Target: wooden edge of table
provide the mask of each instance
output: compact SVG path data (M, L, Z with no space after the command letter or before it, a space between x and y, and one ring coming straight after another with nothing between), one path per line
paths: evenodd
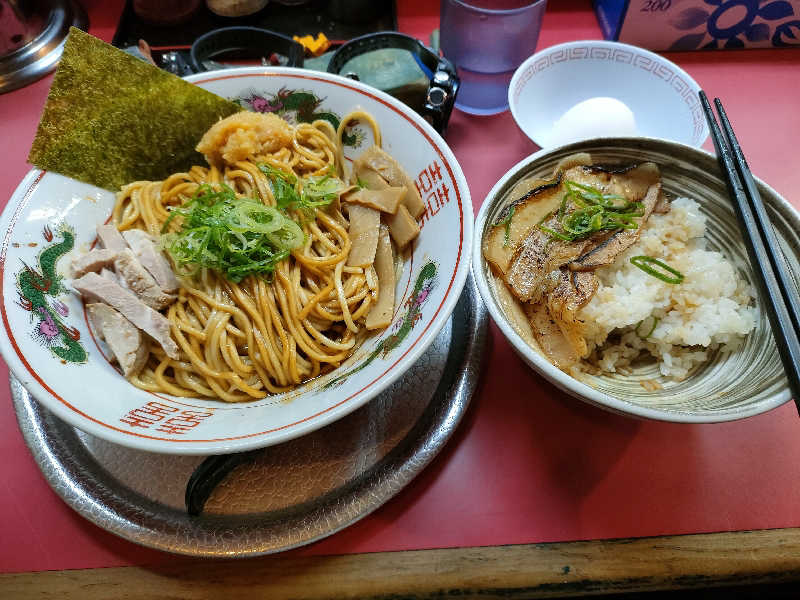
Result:
M0 575L0 595L4 598L77 598L88 600L111 598L169 598L193 599L237 597L302 600L347 598L370 599L416 599L452 596L463 598L537 598L787 582L800 578L800 528L626 539L407 551L314 557L270 556L239 560L192 560L171 565L36 572Z

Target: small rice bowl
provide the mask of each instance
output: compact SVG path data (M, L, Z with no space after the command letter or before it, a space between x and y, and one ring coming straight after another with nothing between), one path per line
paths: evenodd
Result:
M671 204L671 210L665 215L654 214L650 217L637 242L617 257L613 264L595 271L600 283L597 291L578 317L584 322L584 335L590 350L590 356L577 367L577 371L626 372L634 363L649 355L656 358L662 375L678 380L686 378L694 367L708 360L714 351L731 352L740 346L745 335L754 329L757 318L752 288L732 264L718 252L707 249L705 240L706 218L701 212L698 203L688 198L677 198ZM645 272L630 262L631 257L645 255L656 258L681 272L685 277L681 284L669 284Z
M475 222L481 234L472 246L474 280L500 333L531 370L563 392L592 405L620 414L677 423L716 423L745 418L768 411L792 399L770 324L757 290L755 275L718 161L714 155L662 139L640 138L600 138L538 152L517 164L490 190ZM515 199L514 186L528 178L549 178L557 163L577 152L588 152L596 164L629 164L650 161L660 166L662 192L673 198L671 214L651 216L641 229L642 243L616 257L615 265L593 272L602 280L603 290L589 309L561 315L569 318L570 332L593 338L593 352L581 361L581 369L559 369L541 347L526 310L484 252L494 224L503 218L505 208ZM790 271L800 274L800 213L764 182L755 179ZM630 257L639 255L652 255L687 275L680 285L667 285L630 264ZM622 337L653 312L665 321L646 341ZM638 329L646 337L652 325L651 318ZM619 302L619 307L604 304L605 294ZM665 233L652 235L659 223L667 225ZM681 248L692 255L691 260L680 260ZM709 346L690 345L707 338ZM600 365L605 350L606 359L605 370ZM573 315L586 323L572 322ZM792 286L800 290L797 277Z

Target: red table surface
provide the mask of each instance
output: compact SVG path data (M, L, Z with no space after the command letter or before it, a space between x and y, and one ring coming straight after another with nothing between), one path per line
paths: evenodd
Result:
M566 396L528 369L492 324L486 363L473 405L457 433L434 463L387 505L343 532L294 553L310 555L629 537L800 526L800 421L792 404L744 421L715 425L684 425L639 421L607 413ZM1 386L0 412L0 572L10 572L166 563L176 557L136 546L85 521L60 500L44 480L19 434L6 385ZM800 123L795 94L800 84L800 54L789 49L670 54L670 58L687 70L709 94L723 97L754 171L799 207L796 177ZM467 176L476 212L493 183L511 166L537 149L516 127L509 112L489 118L454 113L447 138ZM25 161L50 82L50 78L0 97L3 167L0 173L0 198L7 199L29 167ZM539 48L570 40L601 38L589 0L551 1L539 40ZM438 23L438 2L398 2L400 29L424 39ZM86 0L93 34L109 41L113 34L121 4Z

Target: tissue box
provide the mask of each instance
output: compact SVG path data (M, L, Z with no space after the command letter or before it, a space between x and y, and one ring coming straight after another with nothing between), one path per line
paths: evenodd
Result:
M592 0L605 38L655 50L672 51L683 51L701 49L783 47L800 46L800 0Z

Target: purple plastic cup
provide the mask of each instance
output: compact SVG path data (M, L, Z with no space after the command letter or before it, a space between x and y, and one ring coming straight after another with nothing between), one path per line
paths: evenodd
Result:
M508 110L508 86L515 70L521 63L535 52L547 0L441 0L440 45L444 56L456 64L462 82L456 100L456 107L467 113L483 115L494 114Z

